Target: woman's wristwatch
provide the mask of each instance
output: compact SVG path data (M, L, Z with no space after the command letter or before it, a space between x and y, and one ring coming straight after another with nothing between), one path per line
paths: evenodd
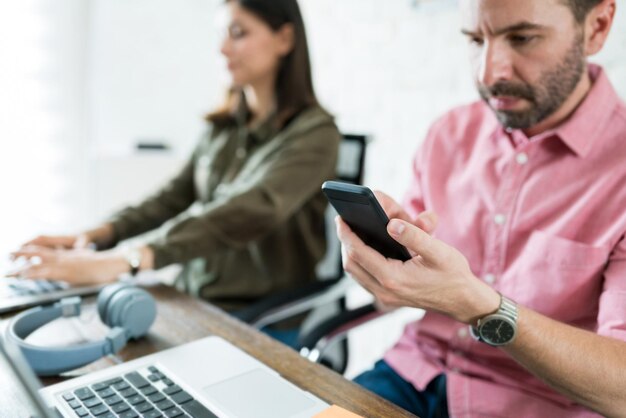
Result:
M132 276L136 276L140 270L141 263L142 259L142 254L140 248L136 247L132 247L127 249L124 253L126 260L129 265L129 274Z
M476 326L470 325L470 331L473 337L478 340L492 346L501 346L509 344L515 339L517 332L517 325L518 313L517 304L513 301L501 295L501 301L499 309L494 313L486 316L478 320Z

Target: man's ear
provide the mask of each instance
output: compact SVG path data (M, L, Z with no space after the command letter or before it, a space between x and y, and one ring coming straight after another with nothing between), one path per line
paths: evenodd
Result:
M279 43L278 46L278 51L281 56L285 56L289 54L293 50L295 43L295 34L294 27L291 23L287 23L282 26L276 33L277 38Z
M585 55L590 56L596 54L602 49L610 32L614 19L616 8L616 0L604 0L590 11L585 21Z

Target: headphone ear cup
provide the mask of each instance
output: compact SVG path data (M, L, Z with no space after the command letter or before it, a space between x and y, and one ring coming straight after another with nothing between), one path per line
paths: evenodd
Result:
M119 327L124 329L128 338L138 338L146 334L156 318L156 304L154 299L149 293L142 289L131 286L117 290L110 298L106 306L103 322L111 328Z
M127 283L117 283L104 287L99 293L97 299L97 307L98 313L102 322L106 324L107 313L108 307L112 298L116 293L122 289L127 288L132 286Z

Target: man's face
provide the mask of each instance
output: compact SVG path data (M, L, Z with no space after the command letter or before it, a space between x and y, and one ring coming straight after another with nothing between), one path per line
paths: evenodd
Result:
M583 28L575 22L570 9L559 0L462 0L462 32L467 35L470 42L472 65L480 95L493 110L503 126L514 129L528 129L538 124L556 112L570 96L580 81L586 68L585 63Z

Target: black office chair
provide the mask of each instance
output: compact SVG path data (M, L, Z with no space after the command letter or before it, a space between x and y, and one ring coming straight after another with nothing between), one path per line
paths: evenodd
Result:
M345 301L346 290L353 285L352 280L344 276L341 258L341 247L336 235L334 219L337 214L330 204L325 214L326 222L327 252L317 269L317 281L294 290L280 293L264 299L237 313L237 317L260 329L293 317L307 313L298 331L298 340L294 348L307 354L311 344L310 330L318 330L318 326L338 317L346 310ZM363 183L365 156L367 137L360 135L344 135L340 144L337 171L337 180L358 184ZM347 366L347 342L344 338L340 343L325 347L324 353L314 360L330 367L339 373L343 373Z

